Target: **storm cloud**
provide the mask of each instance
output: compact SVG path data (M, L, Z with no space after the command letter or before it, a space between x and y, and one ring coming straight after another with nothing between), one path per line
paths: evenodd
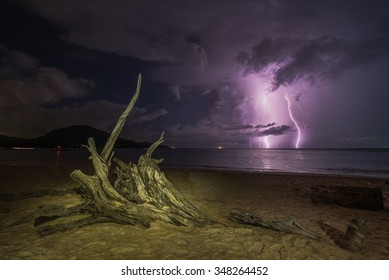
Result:
M274 122L270 123L269 123L265 125L260 124L255 126L255 128L264 128L271 127L277 124Z
M272 90L275 91L281 86L289 86L302 80L313 84L328 80L337 81L346 70L356 67L364 67L389 54L389 34L380 32L382 26L387 21L381 22L377 30L377 35L368 39L352 40L346 40L328 36L310 39L299 40L294 38L286 37L272 39L270 38L265 38L258 44L251 47L249 51L241 52L237 57L237 61L241 64L245 66L244 74L246 75L254 72L259 72L267 67L271 68L273 73Z
M165 1L147 0L143 1L67 0L1 1L2 19L0 49L0 103L3 108L15 108L12 132L17 135L30 133L35 136L38 132L76 121L67 113L71 112L84 122L106 127L115 122L114 115L98 106L119 110L128 100L128 89L134 87L131 78L141 71L144 76L144 86L138 106L129 123L140 138L154 137L163 130L170 134L166 141L178 146L196 146L237 145L248 146L257 141L255 137L277 135L278 147L293 146L296 136L295 125L289 114L293 114L301 126L304 136L304 146L331 146L331 140L346 137L360 137L366 141L353 141L373 144L374 139L362 137L377 134L385 138L388 134L386 125L379 125L382 119L387 119L388 87L386 76L389 70L389 23L386 0L363 1L249 0L245 1L225 0L205 1L179 0ZM107 115L100 125L89 117L91 107ZM33 126L27 127L23 122L32 111L37 109ZM0 125L0 134L9 133L11 128L3 121ZM291 101L289 113L284 96L289 96ZM366 126L355 125L355 119ZM62 121L53 121L54 116Z
M265 128L270 127L276 125L276 123L274 122L263 125L264 124L259 124L254 126L249 124L245 125L237 125L229 127L223 128L226 130L241 130L252 129Z
M17 50L12 50L0 45L0 57L2 64L0 67L0 103L2 107L28 105L53 104L61 100L69 98L78 98L86 96L94 85L93 81L86 79L72 79L66 73L61 70L56 68L39 66L39 59Z
M263 130L259 130L248 133L249 136L256 137L262 137L271 135L276 136L283 135L291 131L292 129L290 126L286 125L280 125L282 126L277 126L273 127Z

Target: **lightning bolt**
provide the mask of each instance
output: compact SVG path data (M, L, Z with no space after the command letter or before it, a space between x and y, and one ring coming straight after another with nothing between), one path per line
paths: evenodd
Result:
M265 136L264 139L265 144L267 149L271 146L270 145L268 141L268 136Z
M256 100L256 104L254 105L258 108L257 110L256 119L257 123L260 123L260 111L261 103L263 104L261 105L266 105L267 102L265 94L264 96L260 96L258 93ZM266 148L269 148L269 144L268 142L267 135L264 139L264 143L265 141ZM260 140L258 143L258 148L261 148L262 141ZM252 140L250 136L250 148L252 148Z
M267 104L267 98L265 93L262 97L258 96L256 103L256 106L259 107L260 105L261 102L263 106L266 106ZM270 148L270 144L268 136L265 136L263 141L265 144L265 146L267 149ZM260 123L260 110L258 110L257 113L257 123ZM259 141L258 145L260 149L261 147L262 141Z
M262 122L264 122L267 120L273 120L275 112L274 109L275 104L273 99L267 94L271 94L271 90L265 87L266 81L265 80L253 78L255 79L251 80L253 89L253 97L252 95L255 110L254 119L250 120L256 122L256 125L258 125ZM250 148L254 146L253 143L258 144L258 148L271 148L273 145L273 140L271 135L260 135L250 137L249 141ZM259 125L256 129L260 130L262 128Z
M296 149L299 149L301 138L301 130L299 125L295 118L294 118L291 107L291 103L286 93L285 95L284 95L287 102L288 106L287 106L290 119L291 119L297 129L298 133L298 134L295 145Z

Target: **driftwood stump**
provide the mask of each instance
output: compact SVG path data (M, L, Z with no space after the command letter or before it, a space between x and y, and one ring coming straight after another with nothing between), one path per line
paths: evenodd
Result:
M328 222L318 221L319 226L320 226L336 245L344 249L352 251L359 251L363 249L363 244L367 230L367 219L355 214L352 218L345 231L343 231Z
M363 218L356 215L354 215L339 243L338 245L342 248L354 251L359 251L363 249L362 245L364 241L365 236L367 229L367 223L366 219Z
M381 210L384 208L382 191L378 188L357 187L325 186L319 186L321 185L311 187L310 194L311 199L313 203L332 204L338 204L336 205L352 208L372 210Z
M61 232L97 223L110 222L148 227L151 221L160 220L177 225L190 226L201 226L213 223L178 192L158 166L162 159L158 160L152 158L152 153L163 141L163 134L154 144L150 146L146 153L139 158L138 164L130 163L128 164L114 157L113 147L124 125L126 118L131 111L140 93L141 75L139 75L137 87L135 93L126 109L120 117L101 153L97 151L93 138L89 138L87 147L96 174L88 175L79 170L73 171L70 175L81 186L80 191L83 199L83 203L74 207L64 208L59 207L45 212L35 219L35 225L39 236ZM63 224L46 225L44 224L62 217L79 214L87 214L86 218Z

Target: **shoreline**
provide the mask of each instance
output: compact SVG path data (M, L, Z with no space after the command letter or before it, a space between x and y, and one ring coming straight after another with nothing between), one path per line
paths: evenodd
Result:
M243 174L245 173L254 174L260 174L267 175L265 174L274 175L299 176L308 176L325 177L354 178L380 180L386 181L389 187L389 175L386 177L353 174L349 173L339 174L341 173L320 173L306 172L280 171L274 170L239 169L231 169L222 167L218 168L214 167L208 167L186 166L173 165L171 166L163 166L162 164L161 169L164 170L176 170L185 171L187 170L200 171L221 172Z
M100 224L39 238L33 225L33 214L40 205L64 205L68 207L80 203L80 197L76 195L37 197L8 202L0 201L0 209L7 210L0 213L0 259L203 259L384 259L389 260L389 186L386 179L299 174L261 173L257 172L166 168L162 167L168 177L179 191L200 210L216 221L216 225L199 228L178 227L161 222L153 222L150 228L144 228L110 223ZM73 188L75 184L68 174L77 167L88 173L93 170L90 165L53 166L49 167L29 166L0 166L0 192L19 192L27 190ZM316 184L327 185L377 187L383 189L385 209L380 211L373 211L347 208L335 205L317 204L312 203L309 196L310 187ZM303 226L320 235L321 239L317 241L300 235L283 233L261 228L242 225L230 220L227 215L232 208L243 209L267 218L293 217ZM352 252L338 247L327 233L320 227L319 222L326 222L338 229L344 231L355 213L368 219L368 230L362 251ZM9 227L11 223L25 219L22 224Z
M327 153L320 149L306 150L257 150L225 149L221 150L213 149L192 149L174 149L168 150L163 149L155 151L154 158L166 158L159 166L164 169L183 169L239 171L247 172L300 174L334 176L381 178L389 180L389 152L378 150L359 150L355 152L348 150L331 150ZM71 150L58 154L50 151L42 150L23 152L5 151L0 154L0 165L50 166L54 165L61 166L75 166L80 165L84 166L90 164L88 151L84 149ZM126 161L137 162L140 155L144 153L144 150L116 149L116 156Z
M344 178L369 179L386 181L389 187L389 175L381 177L372 175L347 173L316 172L279 171L272 169L236 169L225 167L216 167L212 166L206 167L202 166L180 165L164 165L163 162L160 166L161 170L166 171L176 170L179 171L196 171L217 172L221 172L241 174L255 174L270 175L293 176L306 176L325 177ZM51 168L71 170L72 168L77 169L84 169L87 171L93 170L90 161L76 162L62 163L58 165L50 163L13 163L9 164L7 163L0 163L0 169L9 168L7 167L14 168Z

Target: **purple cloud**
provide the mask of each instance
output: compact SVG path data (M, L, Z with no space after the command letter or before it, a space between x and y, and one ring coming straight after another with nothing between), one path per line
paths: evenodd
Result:
M272 135L276 136L283 135L287 133L292 130L290 126L286 125L280 125L282 126L277 126L264 130L259 130L252 132L248 133L249 136L258 137L262 137Z

